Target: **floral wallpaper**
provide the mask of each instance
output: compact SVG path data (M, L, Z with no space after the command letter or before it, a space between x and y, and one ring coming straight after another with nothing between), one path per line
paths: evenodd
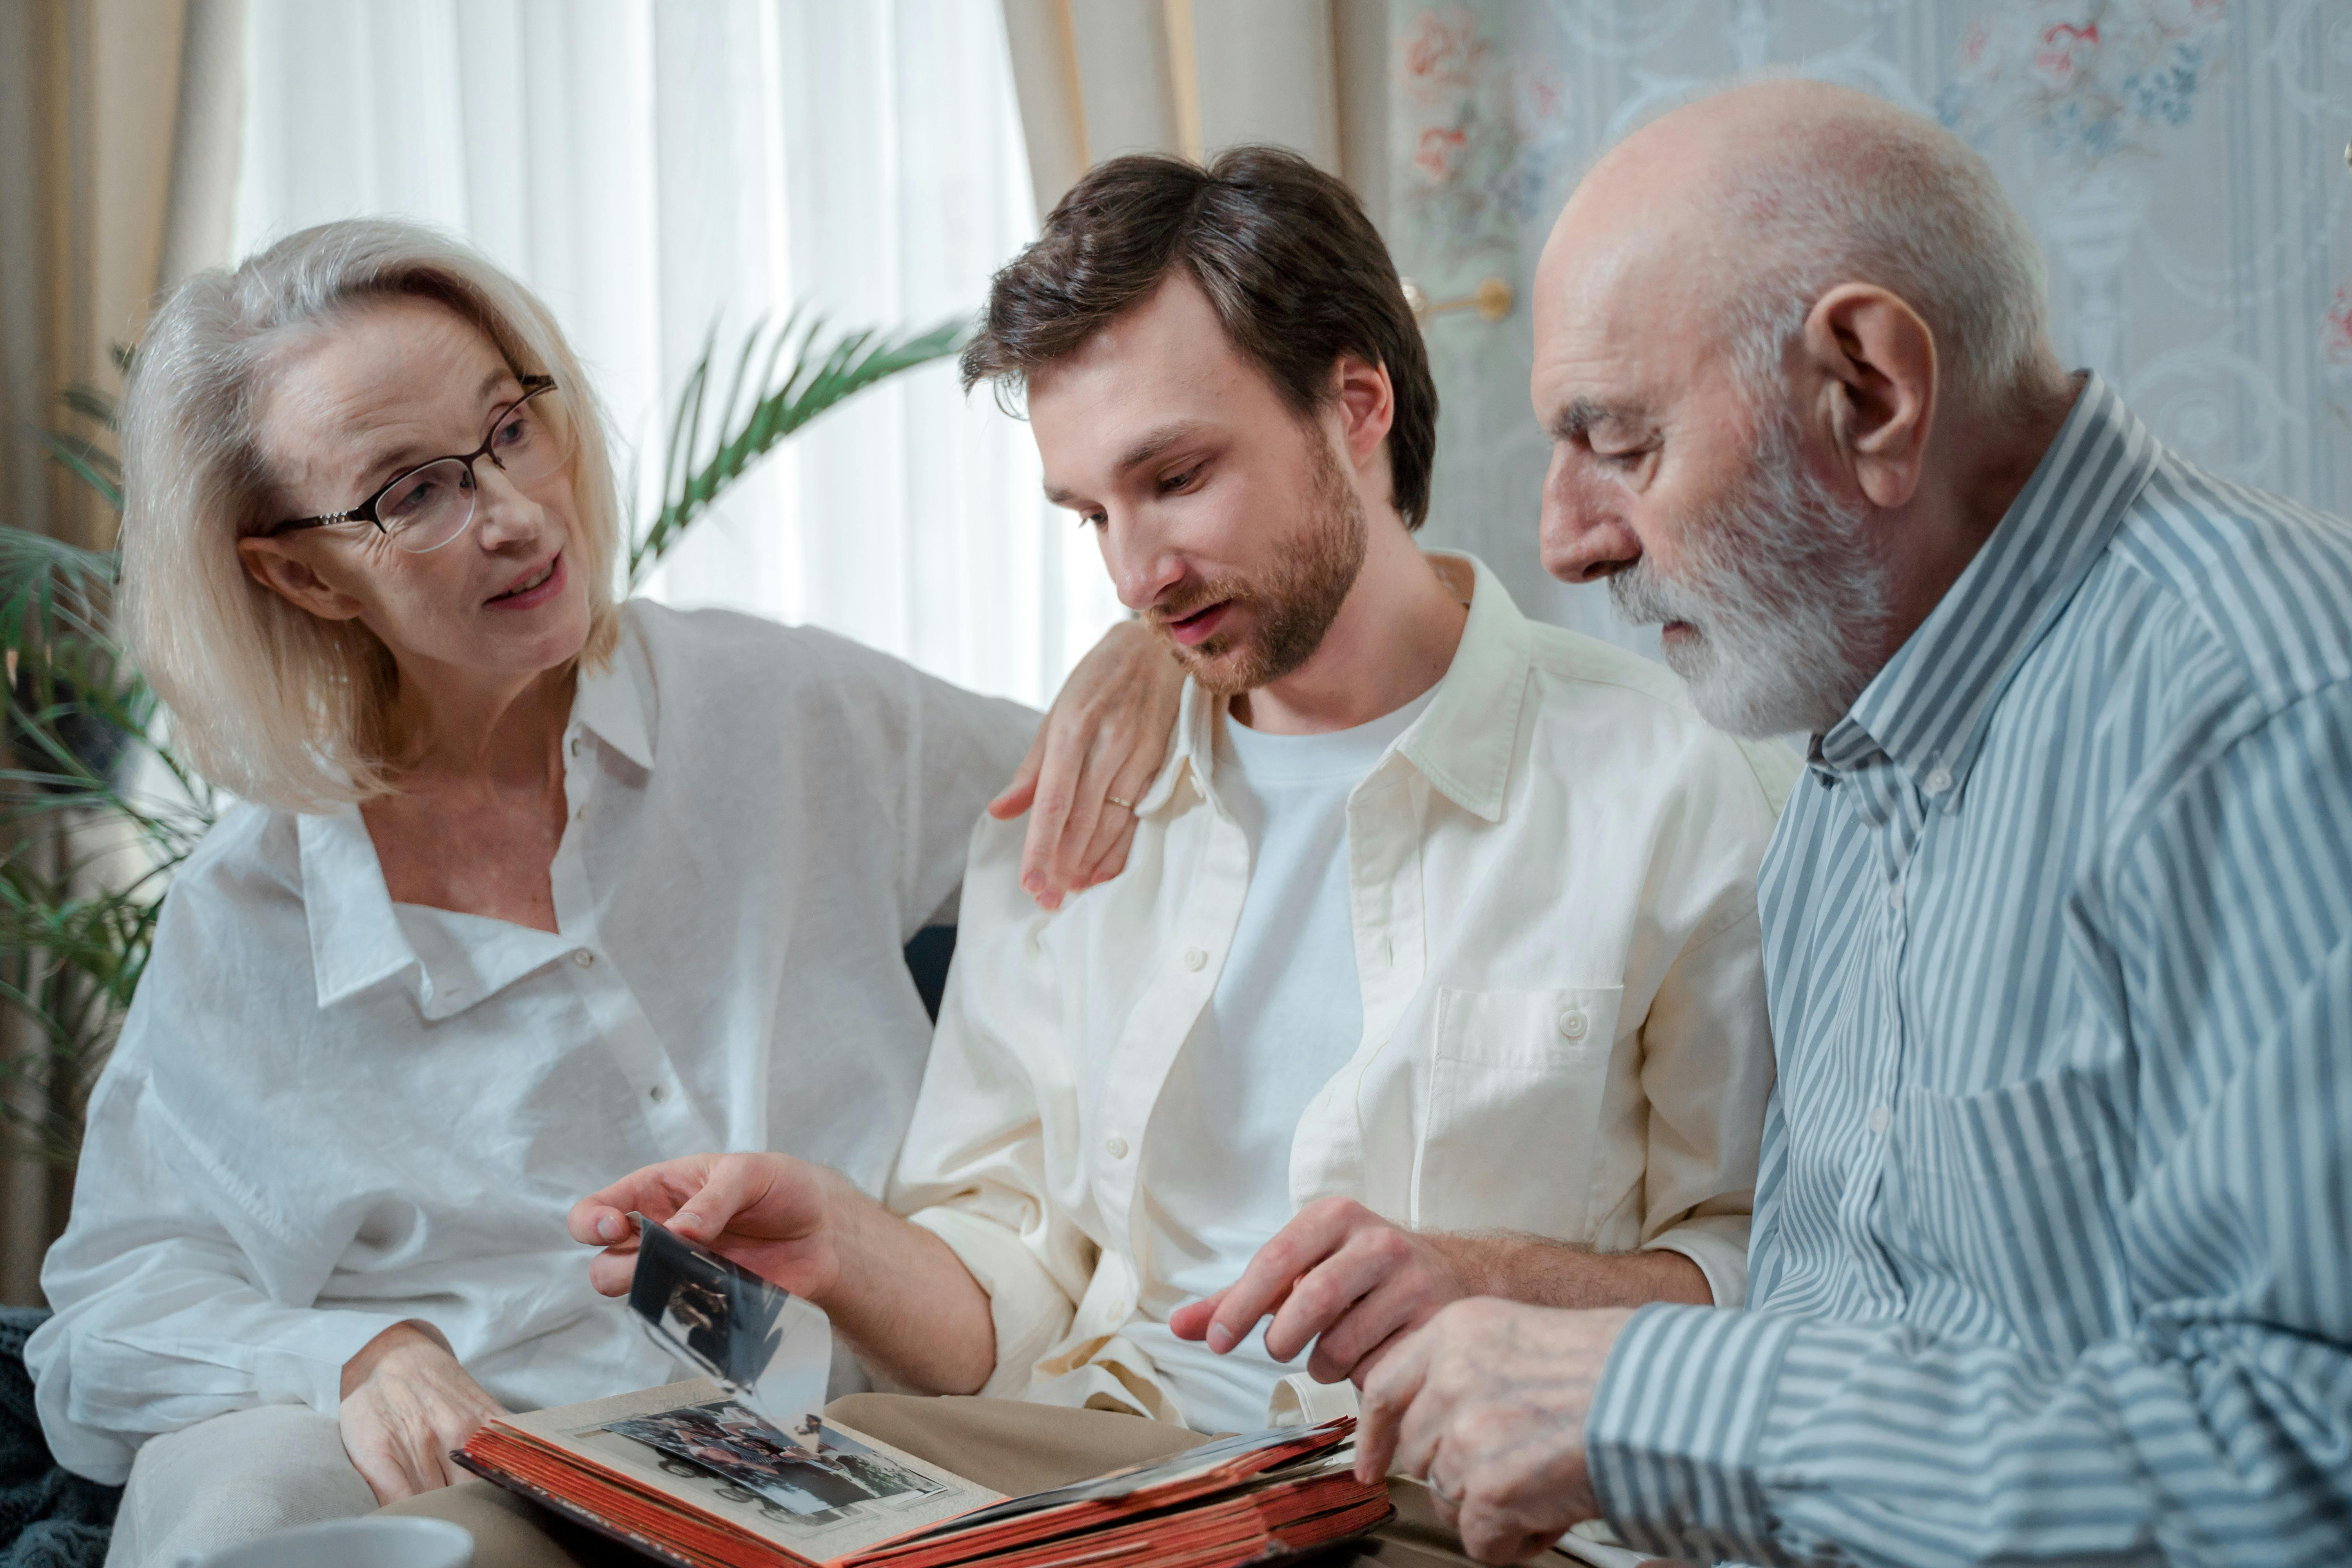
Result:
M2053 325L2063 353L2110 378L2160 437L2221 476L2284 493L2342 516L2352 504L2352 0L1391 0L1391 240L1402 269L1439 300L1499 274L1519 292L1512 316L1491 325L1466 312L1433 319L1429 338L1444 407L1430 542L1473 549L1490 562L1529 611L1640 647L1644 638L1614 626L1599 590L1565 588L1544 576L1535 553L1535 520L1547 451L1528 407L1528 287L1549 226L1589 161L1626 131L1717 78L1772 66L1866 89L1948 124L1987 154L2034 226L2049 262Z

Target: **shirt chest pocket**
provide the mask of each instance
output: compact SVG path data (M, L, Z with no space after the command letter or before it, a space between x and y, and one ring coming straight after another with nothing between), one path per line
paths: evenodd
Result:
M1439 990L1429 1076L1413 1178L1412 1221L1424 1230L1514 1229L1569 1241L1587 1240L1596 1150L1622 989L1612 986L1493 992Z

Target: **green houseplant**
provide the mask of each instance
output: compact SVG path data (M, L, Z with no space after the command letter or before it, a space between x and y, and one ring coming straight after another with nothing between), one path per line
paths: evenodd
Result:
M227 803L175 755L160 706L112 637L109 615L117 557L0 523L0 653L5 659L5 728L0 738L0 1006L30 1025L31 1041L0 1058L0 1152L70 1166L79 1150L82 1106L138 985L170 879ZM687 376L669 424L658 505L628 529L627 586L636 589L709 507L763 456L818 416L882 380L952 353L962 336L960 322L906 336L868 330L841 333L797 315L774 330L754 329L735 353L720 393L713 337ZM48 452L121 512L122 473L105 443L43 431ZM61 398L70 410L110 431L115 407L102 393L77 386Z

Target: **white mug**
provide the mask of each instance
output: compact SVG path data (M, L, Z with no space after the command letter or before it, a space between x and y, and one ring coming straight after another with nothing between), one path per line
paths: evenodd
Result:
M453 1522L416 1517L369 1517L302 1526L236 1545L200 1559L192 1555L183 1559L176 1568L317 1568L329 1563L334 1568L473 1568L475 1545L469 1532Z

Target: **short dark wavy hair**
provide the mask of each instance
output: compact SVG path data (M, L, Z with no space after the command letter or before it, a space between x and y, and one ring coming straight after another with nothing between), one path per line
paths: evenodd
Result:
M1304 418L1326 402L1333 365L1344 353L1386 368L1393 386L1394 416L1387 439L1394 504L1409 528L1419 528L1428 510L1439 405L1423 339L1385 245L1347 185L1297 154L1273 146L1243 146L1223 153L1207 166L1167 156L1129 154L1094 166L1055 205L1036 239L994 277L982 328L961 357L965 388L988 380L1004 392L1073 353L1108 321L1147 299L1172 268L1181 267L1204 292L1233 343L1266 374L1286 404Z

